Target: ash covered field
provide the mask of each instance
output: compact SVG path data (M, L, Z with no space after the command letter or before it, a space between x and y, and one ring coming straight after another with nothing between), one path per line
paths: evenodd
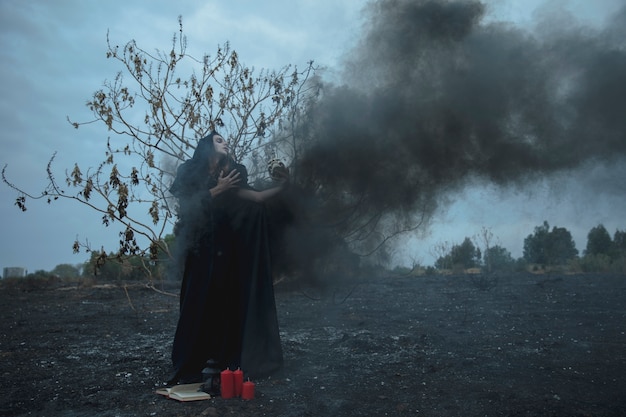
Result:
M620 416L626 414L626 277L622 275L497 275L358 278L321 288L288 289L276 286L277 303L285 361L284 370L270 378L256 381L256 398L251 401L218 398L184 404L153 394L170 372L169 353L178 315L178 299L140 286L36 289L1 288L0 353L3 394L0 398L0 414L8 416L319 416Z

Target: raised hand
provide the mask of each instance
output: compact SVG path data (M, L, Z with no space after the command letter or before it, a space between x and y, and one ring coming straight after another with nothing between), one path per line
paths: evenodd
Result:
M241 180L239 171L232 169L229 173L225 175L224 170L221 171L217 181L217 185L211 189L211 194L214 196L230 189L238 187L238 185Z

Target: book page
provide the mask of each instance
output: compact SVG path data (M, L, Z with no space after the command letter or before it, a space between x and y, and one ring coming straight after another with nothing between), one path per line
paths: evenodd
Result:
M211 398L211 395L202 391L199 391L203 383L195 383L193 384L183 384L170 387L157 389L155 392L160 395L162 395L174 399L182 401L209 399Z

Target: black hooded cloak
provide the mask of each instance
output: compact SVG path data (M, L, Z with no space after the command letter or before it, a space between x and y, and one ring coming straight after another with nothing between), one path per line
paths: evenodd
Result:
M236 369L241 368L248 377L266 376L281 367L283 360L274 295L266 209L264 204L240 198L235 188L212 198L209 190L217 185L217 179L212 177L192 158L180 166L170 191L179 200L179 220L176 230L176 241L181 243L179 250L183 258L183 277L180 296L180 315L173 343L172 358L175 374L171 382L191 382L200 380L202 370L209 361L213 367ZM246 167L230 161L230 168L240 171L240 188L249 188ZM205 146L212 146L212 134L206 140Z

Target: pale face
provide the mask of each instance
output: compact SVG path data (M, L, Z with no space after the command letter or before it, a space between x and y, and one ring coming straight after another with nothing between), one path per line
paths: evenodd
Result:
M213 136L213 141L216 154L220 156L227 156L229 153L229 148L228 144L222 136L216 135Z

